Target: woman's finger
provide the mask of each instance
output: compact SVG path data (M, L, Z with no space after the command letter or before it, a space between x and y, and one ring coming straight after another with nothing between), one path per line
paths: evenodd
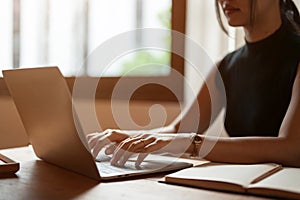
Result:
M119 164L120 166L124 166L124 165L128 160L134 153L138 153L144 150L145 147L155 141L155 138L151 138L153 137L144 139L142 138L132 143L129 147L124 153L122 158L120 159Z
M118 163L119 166L124 166L124 165L129 158L130 157L139 150L144 147L144 146L143 142L139 141L142 139L139 140L134 142L132 142L128 148L129 149L124 150L122 155L119 160Z
M96 144L92 150L93 150L93 155L96 157L103 148L108 145L112 143L113 144L118 143L124 139L122 138L127 138L125 137L117 137L116 134L112 133L108 133L110 134L106 134L96 141Z
M144 160L150 153L155 152L159 150L164 147L167 143L161 140L151 143L144 148L143 152L139 154L137 160L135 164L135 166L140 166L140 165Z
M107 145L111 143L111 141L106 137L108 136L104 136L99 139L97 141L96 145L95 145L93 149L92 147L92 153L94 157L98 157L97 156L101 150L103 148Z
M117 165L118 162L123 155L124 153L129 147L132 143L140 139L141 138L129 138L121 142L119 146L116 149L111 160L111 164L113 165Z
M108 155L109 155L113 154L115 150L119 144L120 143L114 143L116 144L112 144L108 146L105 150L105 154Z
M114 143L118 143L128 138L129 138L129 136L123 133L118 132L111 130L103 132L102 137L98 136L96 136L95 140L91 141L92 151L93 149L93 155L96 156L97 156L100 151L107 145L111 143L114 144Z
M86 138L88 141L93 137L98 134L100 133L94 132L96 133L91 133L86 135Z
M99 140L99 138L102 138L104 136L110 137L111 141L112 140L120 139L118 137L119 134L120 136L121 137L126 138L126 136L124 134L118 133L116 130L108 129L104 131L99 133L92 133L87 136L88 142L91 149L95 147L97 144Z
M102 132L100 133L89 134L88 137L87 135L89 147L92 149L94 148L97 143L100 137L101 138L107 133Z

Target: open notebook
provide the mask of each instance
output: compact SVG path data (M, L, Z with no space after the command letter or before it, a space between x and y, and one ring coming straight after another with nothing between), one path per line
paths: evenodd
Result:
M266 196L285 198L300 199L300 168L292 168L282 167L276 164L257 164L249 165L229 164L209 163L203 165L179 171L166 176L165 177L164 182L170 183L191 186L195 187L220 190L243 193L247 193Z
M82 127L72 103L72 98L67 83L57 67L46 67L44 68L38 68L9 70L3 71L5 81L12 96L32 145L37 156L45 161L92 178L96 180L105 180L123 177L162 172L181 169L192 166L190 163L178 162L176 158L156 155L149 156L142 164L139 168L134 166L134 160L128 162L123 168L110 165L109 160L104 160L96 163L88 147Z

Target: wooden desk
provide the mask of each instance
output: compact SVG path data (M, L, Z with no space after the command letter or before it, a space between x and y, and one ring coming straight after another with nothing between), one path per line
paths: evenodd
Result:
M164 175L156 175L149 177L142 177L132 180L126 180L100 183L93 180L52 165L38 159L34 154L30 146L12 149L2 150L0 152L13 159L20 162L21 167L15 177L4 177L0 178L0 199L22 199L26 200L43 199L104 199L124 199L133 200L138 199L142 200L165 199L180 200L187 199L191 200L196 199L209 199L232 200L236 199L249 200L253 199L257 200L266 198L251 196L247 196L239 194L228 193L171 185L160 183L156 181Z

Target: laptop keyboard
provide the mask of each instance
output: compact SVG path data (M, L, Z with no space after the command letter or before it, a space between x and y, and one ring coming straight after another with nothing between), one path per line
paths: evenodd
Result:
M178 162L174 162L178 159L174 157L169 157L157 155L148 155L148 157L142 162L140 166L136 167L135 162L137 157L135 156L126 162L125 166L121 167L111 165L110 163L110 159L111 157L104 154L101 155L96 158L96 164L101 176L103 177L108 176L118 176L134 174L146 174L150 172L154 172L165 171L164 169L168 168L172 169L176 169L176 166L186 166L186 163Z
M111 165L109 161L104 161L106 162L97 162L97 165L99 169L101 174L103 173L106 174L121 174L126 173L130 171L132 172L137 171L137 172L141 170L142 169L135 168L134 163L135 162L127 162L124 167L120 167Z

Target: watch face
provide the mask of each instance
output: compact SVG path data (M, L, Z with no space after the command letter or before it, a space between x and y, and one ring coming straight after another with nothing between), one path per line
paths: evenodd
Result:
M194 138L194 142L197 143L201 143L202 142L202 138L198 135L197 134Z

